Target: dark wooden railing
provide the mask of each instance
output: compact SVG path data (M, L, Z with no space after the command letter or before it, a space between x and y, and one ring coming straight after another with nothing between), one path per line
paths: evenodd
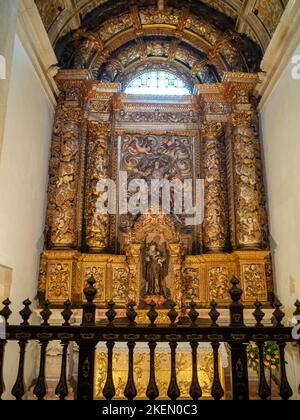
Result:
M111 401L116 393L113 377L113 355L115 342L127 342L129 359L128 372L128 379L124 394L126 399L132 400L138 395L134 379L134 351L137 342L148 342L150 353L150 378L146 394L147 398L153 401L160 397L156 381L155 362L155 351L158 342L168 342L170 347L171 361L170 369L171 377L167 396L172 400L177 400L180 396L176 373L176 350L179 342L190 342L192 362L192 380L190 388L190 397L195 401L201 398L202 392L198 378L197 350L200 342L211 343L214 361L214 374L211 394L214 400L221 400L224 396L219 373L219 351L220 343L228 343L231 354L232 399L237 400L249 400L249 387L247 361L247 345L254 341L258 347L260 361L258 394L262 400L269 399L271 392L265 375L264 362L264 344L270 341L278 343L280 357L280 395L283 400L288 400L293 394L286 375L285 349L287 342L293 342L292 329L282 325L285 316L278 301L274 303L273 326L264 326L262 322L265 316L260 303L256 301L254 315L256 326L246 326L244 322L244 307L240 302L242 294L238 279L233 278L230 293L232 302L230 306L230 325L219 327L218 322L220 315L217 309L217 303L212 301L210 314L211 326L201 326L198 320L199 316L195 303L191 303L187 322L179 323L175 304L171 303L169 314L170 325L159 325L155 324L158 314L155 303L151 302L148 314L149 325L137 325L135 321L137 316L134 301L127 304L127 323L116 322L115 302L108 302L107 322L95 323L96 308L94 301L96 290L94 286L95 281L91 277L85 290L86 302L83 306L82 324L78 326L69 325L72 315L71 302L65 302L62 314L65 323L60 326L52 326L48 323L51 316L50 303L46 301L40 314L43 321L40 325L29 325L31 313L29 300L24 301L24 308L20 313L23 322L17 326L9 325L10 309L10 300L5 300L0 314L6 321L6 340L0 340L0 398L4 391L3 366L5 359L5 348L8 341L17 341L20 349L17 379L11 393L17 400L21 400L26 392L24 381L24 363L27 344L32 340L38 340L41 349L40 354L39 374L33 391L38 400L43 400L47 394L45 371L48 342L56 340L61 342L62 350L61 373L55 394L63 401L68 395L67 364L68 345L75 341L79 347L79 357L76 399L81 400L92 400L94 396L94 364L96 347L99 342L106 342L108 356L107 377L102 396ZM297 300L295 316L300 315L300 304Z

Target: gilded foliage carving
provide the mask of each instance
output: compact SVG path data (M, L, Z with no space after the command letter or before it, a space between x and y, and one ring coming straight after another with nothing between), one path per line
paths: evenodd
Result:
M48 190L48 204L47 219L48 241L50 245L63 247L67 246L71 247L77 245L76 228L76 198L78 183L78 177L80 157L80 144L82 113L80 106L82 88L75 84L66 82L62 84L62 93L60 97L55 118L49 170L50 176Z
M52 263L47 266L49 271L48 276L47 295L47 299L55 301L59 301L64 302L70 299L70 293L71 279L72 281L71 274L71 263L62 263L58 262L56 263Z
M149 186L152 179L162 180L165 179L171 181L174 179L193 179L193 139L184 136L168 135L154 135L128 134L123 137L122 147L121 170L128 172L128 181L137 178L141 178L145 180ZM130 215L121 219L122 229L127 229L134 225L135 218ZM174 215L176 221L180 226L183 218L181 215ZM171 194L170 206L172 210L173 203Z
M57 303L71 296L77 302L82 298L81 289L89 274L95 276L98 290L97 303L102 305L105 300L112 298L121 306L129 299L140 300L142 287L142 247L145 242L166 241L169 260L166 282L174 300L180 306L188 299L205 305L211 297L223 302L227 297L228 281L233 273L240 275L246 291L246 302L250 302L258 288L262 300L266 300L267 287L270 296L272 289L272 275L269 264L264 267L258 254L252 250L268 245L267 219L260 146L255 125L255 113L250 105L251 95L247 86L255 84L253 75L227 75L229 80L216 86L202 86L202 98L183 98L177 103L141 103L124 94L115 94L116 86L92 82L82 83L83 90L78 80L65 80L73 75L66 71L60 84L62 91L58 104L53 132L50 164L49 201L47 220L47 249L54 249L57 255L41 262L39 291L43 292L46 288L49 299ZM128 182L135 178L141 178L148 183L153 179L164 180L205 178L205 218L203 228L185 227L185 215L148 214L131 216L123 215L110 216L101 214L98 207L100 195L98 182L109 177L118 181L119 170L128 172ZM84 249L92 259L80 256L60 259L61 249L78 247L83 231ZM233 262L224 250L231 245L234 249L250 248L241 264L238 255ZM192 252L210 251L183 268L184 255ZM124 261L118 260L121 256L105 257L104 252L112 249L114 242L118 243L117 252L123 252ZM193 125L188 130L175 124ZM201 126L202 140L196 132ZM239 89L239 77L243 84ZM169 130L159 124L169 126Z
M144 25L157 24L159 23L168 24L172 25L177 26L179 22L180 14L178 10L171 8L164 8L166 9L160 11L155 8L149 8L145 9L141 9L140 11L141 23Z
M218 302L228 300L229 296L228 292L230 284L230 277L228 268L224 267L215 267L210 269L208 273L210 300L214 299Z
M194 300L197 301L200 299L200 269L198 268L186 268L184 271L183 279L184 283L184 296L185 300L190 301Z
M233 117L233 121L235 126L233 134L234 177L235 189L235 199L237 223L237 239L240 246L248 246L261 247L263 238L260 211L260 206L258 194L258 185L263 181L257 177L257 163L260 159L260 155L259 142L256 136L253 126L248 123L254 118L250 111L236 112Z
M118 121L131 122L136 122L140 123L144 122L151 123L157 122L162 123L173 123L177 124L179 123L183 124L192 123L196 123L199 121L199 117L198 113L191 109L187 111L166 111L160 109L156 109L147 111L132 111L123 109L117 113L116 117Z
M127 28L132 26L132 23L131 18L129 13L123 13L116 17L111 19L106 22L101 26L101 30L99 30L99 37L105 42L117 34L121 32Z
M52 201L48 204L51 206L51 243L55 245L73 245L75 238L74 214L76 205L75 201L77 186L76 177L78 169L79 153L79 127L75 124L65 122L62 131L62 136L60 152L60 162L57 172L57 176L55 180L52 179L52 185L50 185L50 195L53 191ZM56 165L55 156L52 164Z
M116 302L126 302L128 299L128 272L129 271L124 268L120 267L115 267L113 268L112 289L112 299Z
M247 299L254 299L265 300L267 295L266 284L265 272L265 268L264 264L247 264L243 266L245 295Z
M204 138L204 157L205 179L205 198L204 243L206 250L213 251L219 250L220 251L224 250L226 244L227 228L227 211L226 188L226 174L225 169L226 165L225 150L225 146L222 137L224 133L222 124L213 122L205 122L202 127L202 131Z
M134 357L134 379L137 391L137 397L141 399L146 397L145 396L149 380L149 364L150 366L149 354L147 350L137 348ZM192 375L192 360L188 351L185 348L183 351L177 350L176 367L177 381L179 386L182 398L189 399L191 379ZM199 366L198 375L204 398L211 398L211 390L213 379L213 356L208 348L202 348L198 353ZM171 360L169 355L163 348L156 350L155 361L156 382L159 390L160 398L167 399L167 393L169 385L169 380L170 372L169 368ZM113 378L116 389L116 398L120 399L124 398L124 392L127 380L128 372L127 370L128 360L127 352L122 349L116 349L114 353L113 364L116 368L113 373ZM103 389L106 381L107 365L107 353L101 350L97 352L96 357L95 380L95 395L96 399L103 399ZM223 382L223 373L221 376Z
M86 182L87 182L86 207L86 241L89 248L96 249L101 249L108 246L109 234L109 214L103 214L97 204L101 194L105 194L98 189L99 183L109 177L108 171L109 165L108 145L109 137L109 126L92 122L89 126L88 135L88 164Z

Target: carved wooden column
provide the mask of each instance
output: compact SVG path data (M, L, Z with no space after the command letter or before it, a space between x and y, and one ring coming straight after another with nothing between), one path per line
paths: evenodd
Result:
M249 79L248 83L244 80L239 83L235 82L232 86L233 96L234 100L233 105L232 122L233 126L232 140L234 199L236 222L236 244L239 249L261 249L265 238L264 234L266 219L263 215L264 213L264 208L262 208L263 182L261 171L261 158L260 143L257 135L256 126L256 117L255 110L250 101L253 89L258 81L256 75L248 75Z
M77 195L81 187L80 178L80 167L82 156L82 140L83 98L85 82L89 77L88 71L84 70L78 70L76 71L60 71L56 79L58 85L61 93L59 99L55 119L52 144L52 149L50 163L50 176L48 194L47 229L47 244L48 248L57 249L78 248L80 240L78 232L81 228L77 222Z
M205 196L204 229L204 247L206 252L223 252L226 246L227 230L227 205L226 170L225 147L223 139L224 132L222 123L211 121L205 121L202 127L203 143L204 161L205 183Z
M96 252L100 252L106 249L109 245L110 214L102 214L97 205L101 193L98 189L98 185L101 180L105 180L110 178L109 168L110 166L109 146L110 132L110 122L100 122L90 121L88 124L88 135L87 158L86 181L85 217L85 222L86 244L88 249Z

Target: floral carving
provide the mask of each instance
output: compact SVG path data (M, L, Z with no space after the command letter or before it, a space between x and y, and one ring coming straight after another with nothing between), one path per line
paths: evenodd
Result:
M128 271L124 268L114 267L113 270L112 291L112 299L116 302L126 302L126 301L128 297Z
M184 270L184 277L183 275L184 282L185 296L184 296L187 301L198 300L200 299L200 272L199 268L188 268Z
M209 284L210 300L214 299L219 302L220 301L228 300L228 292L230 280L229 277L229 270L225 267L216 267L209 270L208 278Z
M202 130L204 138L204 156L205 178L205 197L204 244L207 251L221 251L225 248L227 232L227 207L226 192L225 153L225 147L224 142L221 137L223 133L223 128L221 123L207 122L203 124Z
M250 123L253 119L253 114L249 111L238 112L233 115L233 120L235 127L233 135L234 176L235 190L235 197L237 224L237 239L240 247L261 247L263 239L258 190L263 180L258 178L258 164L260 157L259 141L256 137L254 129Z
M70 298L71 271L71 265L67 263L66 264L60 263L49 264L48 269L49 270L48 277L47 299L57 302L64 302Z
M264 300L266 299L267 293L266 285L265 268L264 264L249 264L243 266L244 277L245 289L245 294L246 298L256 300L254 299Z
M109 127L96 123L91 123L89 126L88 153L87 183L86 210L86 242L88 247L94 249L102 249L108 246L109 234L109 223L110 219L108 214L103 214L98 208L97 203L102 193L98 189L99 182L108 178L108 170L109 164L108 149Z
M62 92L60 97L55 119L50 164L50 177L48 191L48 195L49 199L47 217L48 245L59 247L72 247L77 244L76 227L76 197L78 182L80 139L80 129L82 116L82 112L80 108L81 90L76 83L74 86L72 83L63 85Z

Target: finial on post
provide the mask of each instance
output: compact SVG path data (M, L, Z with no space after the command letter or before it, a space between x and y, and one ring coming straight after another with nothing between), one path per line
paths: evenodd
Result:
M87 303L82 305L83 312L82 319L82 325L84 326L91 325L95 325L96 306L93 302L97 293L97 291L94 286L96 282L93 276L91 276L87 281L88 285L84 290L84 294L87 301Z
M230 316L231 322L230 326L238 327L242 327L245 326L244 321L244 305L240 303L241 298L243 293L243 290L239 287L240 281L237 277L234 276L231 281L232 286L229 292L232 302L230 306Z

